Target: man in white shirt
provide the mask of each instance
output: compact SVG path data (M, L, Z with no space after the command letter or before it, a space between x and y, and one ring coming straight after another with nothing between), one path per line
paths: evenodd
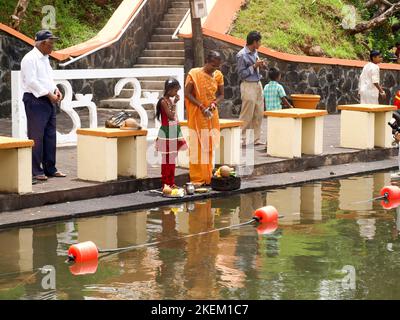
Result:
M28 130L28 138L34 140L34 146L32 150L32 173L34 179L44 181L51 177L65 177L66 175L58 171L55 166L56 158L56 109L55 104L59 103L62 99L62 95L55 84L52 74L52 69L49 60L49 55L53 50L54 46L54 42L57 38L49 30L42 30L37 33L35 39L35 47L25 55L21 62L22 89L24 93L23 98L27 118Z
M382 58L380 52L373 50L370 54L370 59L371 61L366 64L363 69L359 79L359 84L360 104L379 104L379 96L380 94L384 99L386 96L385 92L379 83L380 81L380 69L378 64L382 62Z

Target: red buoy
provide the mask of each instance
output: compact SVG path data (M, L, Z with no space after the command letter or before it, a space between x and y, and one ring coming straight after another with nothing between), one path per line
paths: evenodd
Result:
M96 245L91 241L87 241L81 243L75 244L70 247L68 251L68 256L72 256L74 261L77 262L86 262L92 260L97 260L98 258L98 249Z
M380 194L380 195L386 197L384 198L390 201L396 200L400 200L400 188L396 186L390 185L392 186L386 186L381 189Z
M381 205L383 208L388 210L396 208L399 206L400 206L400 199L397 199L393 200L385 200L381 201Z
M269 205L258 209L255 211L254 216L257 220L258 222L263 224L266 223L276 221L278 220L278 212L275 207Z
M260 224L257 228L257 233L260 235L266 235L274 233L278 228L278 221L276 220L274 221Z
M98 266L98 260L96 259L92 259L92 260L85 262L75 263L69 267L71 274L76 275L81 275L92 274L96 273Z

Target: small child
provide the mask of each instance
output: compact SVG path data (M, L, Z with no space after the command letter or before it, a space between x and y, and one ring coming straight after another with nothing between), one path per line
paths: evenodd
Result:
M277 82L281 80L281 74L278 68L271 68L268 73L270 81L264 88L264 95L265 103L267 111L273 110L277 110L282 109L282 104L290 108L293 108L286 97L285 91L282 85Z
M156 150L162 154L161 174L162 182L162 186L167 185L173 188L177 187L174 181L175 175L176 159L178 151L187 149L187 145L182 135L181 128L180 128L176 114L176 104L180 99L179 95L177 94L181 87L179 83L176 79L170 79L165 82L165 89L163 97L158 101L156 111L156 118L160 121L161 117L161 125L156 142ZM174 101L170 101L172 97Z

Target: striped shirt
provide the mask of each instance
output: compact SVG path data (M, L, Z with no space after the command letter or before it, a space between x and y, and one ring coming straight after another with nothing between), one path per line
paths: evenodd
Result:
M285 90L284 89L282 85L275 81L270 81L264 88L264 93L265 105L267 110L275 110L282 109L282 98L286 96Z

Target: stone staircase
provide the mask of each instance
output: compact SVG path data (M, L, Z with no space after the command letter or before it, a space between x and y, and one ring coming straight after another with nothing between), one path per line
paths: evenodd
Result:
M152 36L145 49L137 60L137 64L132 67L137 68L145 68L184 67L184 42L181 40L173 40L172 36L179 24L190 7L189 0L171 0L167 11L157 27L153 31ZM126 109L131 111L136 119L140 116L130 107L129 102L133 94L133 89L127 85L121 92L119 96L100 101L99 111L103 113L108 113L113 114L118 111ZM142 92L157 92L160 98L164 91L164 87L165 77L159 77L157 78L138 78L142 88ZM147 113L150 121L155 118L155 111L153 105L143 105Z

